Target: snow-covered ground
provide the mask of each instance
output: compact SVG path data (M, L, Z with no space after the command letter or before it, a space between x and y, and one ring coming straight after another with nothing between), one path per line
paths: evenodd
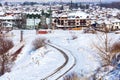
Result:
M25 47L23 48L21 53L16 60L11 72L7 73L0 77L0 80L39 80L43 78L51 73L58 67L63 64L65 60L61 53L55 49L49 46L46 47L48 48L43 47L35 51L32 51L32 46L31 44L34 39L38 37L44 37L49 40L50 40L50 42L70 51L71 51L71 53L76 59L76 64L72 69L72 70L67 73L75 72L82 76L83 75L88 75L88 76L92 74L94 70L95 70L100 66L98 58L96 57L96 53L97 53L94 47L93 46L93 42L95 42L98 44L100 44L96 37L96 34L85 34L81 31L72 31L56 30L51 32L53 33L45 34L35 34L37 33L33 30L24 30L23 33L24 34L23 36L26 43ZM13 35L11 37L16 45L20 40L20 31L18 30L12 31ZM110 37L112 37L112 39L117 40L119 39L120 34L109 33ZM72 39L73 37L74 36L78 37L76 39Z

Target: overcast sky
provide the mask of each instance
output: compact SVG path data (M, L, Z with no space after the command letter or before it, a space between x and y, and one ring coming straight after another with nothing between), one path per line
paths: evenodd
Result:
M0 0L0 1L11 2L21 2L28 1L33 2L31 1L36 2L45 2L52 1L56 1L56 0ZM73 1L73 2L80 1L84 2L89 1L94 2L98 1L96 2L100 1L100 0L71 0ZM120 1L120 0L101 0L101 1L107 2L114 1ZM70 0L57 0L57 1L68 2L72 1Z

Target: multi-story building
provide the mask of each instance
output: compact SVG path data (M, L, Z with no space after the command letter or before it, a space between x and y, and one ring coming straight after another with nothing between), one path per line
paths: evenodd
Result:
M85 13L81 11L74 11L76 12L64 13L60 14L56 20L57 25L56 23L57 28L81 28L88 27L89 22L89 18L88 14Z

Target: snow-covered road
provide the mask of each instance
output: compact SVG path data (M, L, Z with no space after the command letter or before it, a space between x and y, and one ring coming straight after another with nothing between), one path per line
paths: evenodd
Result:
M59 67L54 71L52 71L54 72L44 78L43 80L55 80L62 79L63 76L70 70L74 67L76 63L76 59L75 58L71 53L71 52L66 49L64 49L61 47L57 45L53 44L47 44L57 49L58 50L59 50L66 60L65 60L64 64Z

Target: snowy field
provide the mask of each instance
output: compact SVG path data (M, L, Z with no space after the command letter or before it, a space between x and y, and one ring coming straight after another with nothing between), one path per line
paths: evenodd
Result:
M23 49L22 50L20 55L18 55L17 60L16 60L11 72L7 73L0 77L0 80L38 80L42 79L51 73L58 67L63 64L65 60L61 53L55 49L49 46L45 47L43 47L35 51L32 51L32 45L31 45L33 40L38 37L44 37L50 41L51 43L55 44L64 49L71 51L71 53L76 59L76 63L74 67L66 74L68 74L72 72L75 72L82 76L85 75L89 76L89 75L93 74L93 71L97 69L100 65L99 60L96 56L97 51L95 49L93 45L93 43L95 43L100 44L100 43L97 39L96 34L86 34L82 32L84 31L72 31L56 30L51 32L53 33L43 34L35 34L37 33L33 30L23 30L23 35L25 43L26 43ZM20 31L18 30L10 32L14 35L10 37L14 42L17 45L19 43L20 39ZM119 40L120 36L120 34L109 33L109 35L115 42L115 40ZM78 37L76 39L72 39L73 37L74 36Z

